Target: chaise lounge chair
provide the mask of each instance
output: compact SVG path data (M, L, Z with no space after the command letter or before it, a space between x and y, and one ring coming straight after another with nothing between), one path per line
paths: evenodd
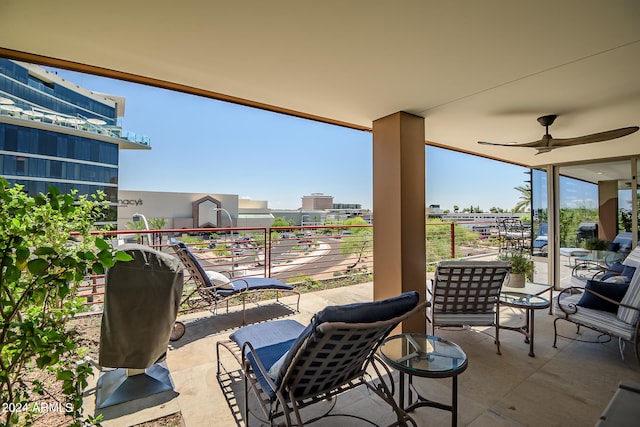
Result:
M242 305L242 325L246 324L246 299L256 294L266 292L275 292L277 302L281 292L297 295L295 310L299 312L299 304L300 294L292 285L286 284L274 278L246 277L231 279L216 271L206 271L196 257L183 242L171 238L170 243L184 267L188 271L190 278L195 284L195 288L182 301L192 308L195 304L209 307L213 313L217 313L218 304L226 303L228 312L229 299L240 298ZM184 325L178 322L171 340L179 339L184 332Z
M244 382L244 423L249 426L249 414L259 417L249 410L249 389L253 390L266 419L261 421L268 425L279 425L278 420L289 426L293 425L302 426L329 414L333 406L321 416L303 422L301 409L321 401L330 401L339 394L362 385L366 387L392 408L396 420L392 425L416 424L403 409L399 408L393 399L393 382L388 369L378 358L376 351L388 334L402 321L413 315L423 315L427 302L419 303L419 295L415 292L408 292L399 296L382 301L327 307L315 315L307 327L293 320L281 320L246 326L233 333L230 340L217 342L218 380L223 384L223 375L230 374L223 366L220 358L221 350L228 350L241 366ZM381 381L375 386L366 374L370 367ZM362 416L342 414L368 421L369 413ZM385 369L387 376L382 376L379 368Z

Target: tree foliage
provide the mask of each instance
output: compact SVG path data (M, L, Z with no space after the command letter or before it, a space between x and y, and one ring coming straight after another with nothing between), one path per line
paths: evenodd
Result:
M518 186L514 188L516 190L520 193L519 200L516 204L513 209L514 212L524 212L530 209L532 197L531 184L527 183L522 186Z
M108 207L103 195L77 197L76 193L62 195L52 186L48 194L31 197L25 193L20 185L10 186L4 179L0 179L0 401L8 404L3 409L1 425L30 425L38 414L34 404L46 394L45 385L38 380L28 381L26 373L34 369L45 370L55 373L67 402L57 402L73 420L72 425L82 425L82 395L91 371L90 365L76 363L81 352L72 332L66 328L67 320L80 310L81 304L77 297L77 289L88 270L100 274L117 261L131 258L123 252L114 253L109 244L102 238L90 235L94 223L102 218Z

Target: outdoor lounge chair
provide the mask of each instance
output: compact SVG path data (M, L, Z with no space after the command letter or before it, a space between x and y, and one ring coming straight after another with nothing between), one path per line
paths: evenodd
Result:
M633 344L636 358L640 364L640 357L638 337L640 333L640 267L640 248L636 247L626 258L622 263L626 272L605 277L604 281L596 280L587 280L585 287L570 287L562 290L554 300L553 313L557 317L554 321L554 340L553 347L556 347L558 334L557 321L564 320L577 324L577 334L581 326L588 328L619 339L621 357L623 357L623 342L629 342Z
M218 378L222 386L222 375L229 372L221 365L220 350L225 348L234 356L243 371L244 387L244 423L249 426L249 414L259 417L249 409L249 389L253 390L266 419L261 422L275 426L282 416L287 426L304 424L301 409L321 401L334 400L324 415L305 422L309 423L329 414L335 403L335 396L362 384L389 405L394 413L396 420L392 425L416 424L393 400L393 382L388 369L376 354L377 349L392 330L402 321L413 315L424 312L427 302L419 303L418 292L408 292L396 297L380 301L328 307L315 314L308 327L292 320L281 320L246 326L233 333L229 340L217 342ZM380 382L375 386L366 371L371 367ZM369 415L342 414L366 420ZM385 370L386 376L381 376L380 367Z
M436 269L435 276L427 287L427 299L431 301L431 305L427 310L427 321L431 324L433 336L436 327L453 326L495 326L495 342L497 346L497 353L500 354L499 327L499 313L498 306L500 293L505 279L510 269L509 263L504 261L444 261L439 263Z
M198 259L183 242L171 238L170 242L181 262L190 275L189 279L195 283L195 288L183 298L183 302L192 307L195 303L210 307L213 313L217 313L218 304L226 303L228 312L228 304L231 299L240 297L242 305L242 325L246 324L246 301L248 297L252 297L259 293L268 292L274 292L278 302L281 291L297 295L295 310L299 312L299 304L300 294L292 285L286 284L274 278L246 277L231 279L218 272L205 270Z

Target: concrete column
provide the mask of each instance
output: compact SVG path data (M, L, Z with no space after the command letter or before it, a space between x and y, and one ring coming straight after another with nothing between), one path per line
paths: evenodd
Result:
M401 112L376 120L373 124L373 196L374 228L374 300L384 299L408 291L417 290L424 301L426 290L425 207L425 147L424 118ZM424 313L402 323L402 332L426 332L426 325Z
M598 182L599 222L598 233L598 237L610 242L614 240L618 232L618 183L615 179L608 181L602 181Z

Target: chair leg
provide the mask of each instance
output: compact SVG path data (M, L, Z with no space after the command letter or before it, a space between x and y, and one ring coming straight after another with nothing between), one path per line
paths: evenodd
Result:
M624 350L626 346L626 342L621 338L620 337L618 338L619 344L619 350L621 357L621 358L624 362Z
M246 299L245 301L246 295L242 295L241 300L242 298L242 324L243 326L246 325Z
M245 426L248 427L249 425L249 405L248 398L249 394L248 389L249 385L248 384L247 372L243 372L244 395L244 414Z
M556 322L561 318L556 318L553 323L554 329L554 339L552 347L555 348L557 348L557 336L558 338L557 330L557 326Z

